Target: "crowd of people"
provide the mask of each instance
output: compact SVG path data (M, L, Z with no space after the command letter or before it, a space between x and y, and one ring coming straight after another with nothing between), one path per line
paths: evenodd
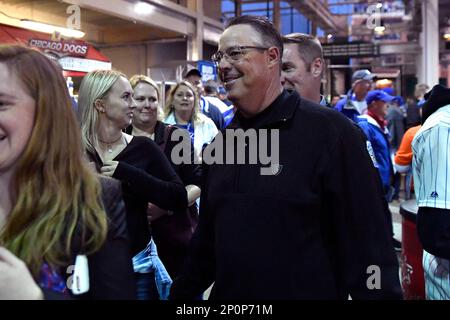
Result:
M77 108L73 108L64 78L58 65L37 51L18 45L0 45L0 271L0 299L80 299L201 300L206 289L213 285L209 299L402 299L396 251L402 245L393 238L392 219L388 203L399 196L401 174L414 172L415 189L420 209L418 217L419 234L427 252L427 298L450 299L449 275L435 274L450 258L448 237L447 166L450 94L447 88L437 86L429 94L427 85L417 85L416 100L407 103L390 89L374 89L374 74L364 68L353 72L351 90L328 101L320 87L326 66L320 42L314 36L297 33L281 36L267 18L242 15L231 20L220 38L218 51L213 55L220 81L202 82L200 70L192 69L161 99L160 85L146 75L127 76L115 70L96 70L85 75L79 88ZM260 158L251 163L227 160L250 159L256 144L278 158L270 174L261 174L267 163ZM201 162L207 152L227 161ZM242 140L228 133L249 135ZM218 141L228 148L216 150Z

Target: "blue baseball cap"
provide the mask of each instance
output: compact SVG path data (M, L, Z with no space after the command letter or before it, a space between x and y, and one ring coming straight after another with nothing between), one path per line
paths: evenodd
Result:
M394 89L390 87L385 88L381 89L386 93L393 96L395 95Z
M399 107L400 106L403 106L405 104L404 99L400 96L395 96L393 100L392 101L397 103Z
M381 101L387 102L387 103L392 101L395 97L390 95L385 92L381 90L372 90L367 94L366 99L367 104L369 105L374 101L383 100Z

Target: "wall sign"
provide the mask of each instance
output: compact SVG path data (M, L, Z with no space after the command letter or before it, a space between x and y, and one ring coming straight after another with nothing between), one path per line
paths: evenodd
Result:
M61 41L56 41L36 39L30 39L29 42L29 46L37 48L46 52L50 52L55 54L60 57L67 56L86 57L89 47L88 45L82 43Z

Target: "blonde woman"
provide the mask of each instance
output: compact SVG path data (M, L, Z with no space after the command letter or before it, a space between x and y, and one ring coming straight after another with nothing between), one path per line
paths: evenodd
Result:
M126 229L125 212L119 185L111 179L99 178L84 159L79 130L62 73L56 64L37 51L19 46L0 46L0 295L0 299L84 298L93 299L132 299L136 297ZM75 268L84 289L71 291L69 276L73 276L73 266L78 256L87 258L87 273Z
M201 154L203 147L211 142L218 132L217 128L213 121L201 113L200 110L199 98L195 89L188 81L182 81L175 86L169 93L164 110L164 122L171 125L174 125L180 128L185 129L189 132L195 150L196 156L201 157Z
M132 253L134 257L147 249L151 239L146 213L148 204L150 202L166 210L183 210L187 208L187 194L184 186L159 148L151 139L141 136L135 137L122 132L131 122L136 105L132 95L133 91L130 83L124 75L116 71L110 70L101 70L88 73L82 81L79 92L79 109L81 113L82 135L82 140L90 159L102 174L121 180L124 194L124 199L127 211L127 224L130 236ZM138 299L154 299L154 293L144 293L145 288L149 287L154 275L136 272Z
M135 136L147 136L154 140L171 163L172 167L183 182L187 191L189 208L185 210L170 212L163 210L152 204L149 205L148 213L151 224L152 235L158 247L158 253L169 273L172 277L176 276L187 254L188 245L198 221L198 210L195 202L200 196L201 172L200 165L194 163L194 152L191 145L191 163L175 164L171 158L172 151L178 142L172 139L172 134L177 130L181 130L173 126L167 125L161 122L162 111L159 106L161 100L158 85L150 78L144 75L135 75L130 80L134 92L133 96L136 102L136 107L133 111L133 123L125 131Z

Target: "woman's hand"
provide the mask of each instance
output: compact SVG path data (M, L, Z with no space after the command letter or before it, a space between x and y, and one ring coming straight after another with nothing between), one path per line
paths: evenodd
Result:
M43 294L40 288L34 280L24 262L18 258L4 247L0 247L0 300L43 300Z
M101 174L106 175L104 176L112 177L119 163L118 161L108 160L106 161L105 161L103 166L101 168Z

